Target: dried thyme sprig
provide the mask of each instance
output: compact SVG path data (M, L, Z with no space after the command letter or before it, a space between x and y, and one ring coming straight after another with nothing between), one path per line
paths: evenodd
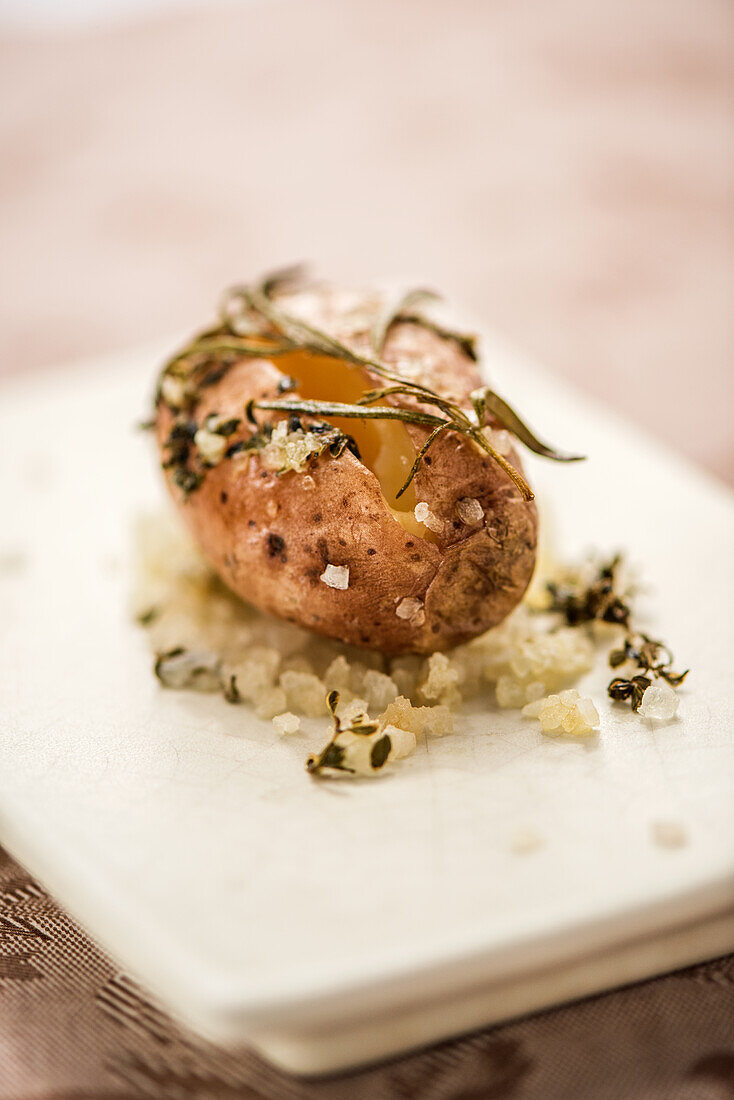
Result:
M368 762L354 759L350 767L350 748L355 742L355 738L370 738L380 731L379 722L371 721L366 714L356 715L348 726L343 726L336 712L340 697L338 691L332 691L327 695L326 702L333 721L334 731L331 739L320 753L308 756L305 769L312 775L317 776L331 772L342 772L352 774L370 774L381 769L387 761L392 747L392 742L389 734L384 734L373 742L369 750Z
M673 655L665 644L642 633L629 632L626 636L621 648L613 650L609 655L609 663L612 668L617 668L628 662L635 664L640 671L629 678L615 677L608 685L608 694L612 699L624 701L629 700L633 709L639 711L645 691L651 686L654 678L661 678L674 688L680 687L688 674L688 669L681 673L677 673L672 669Z
M549 610L561 613L569 626L598 621L628 627L631 615L626 592L618 592L619 572L622 562L621 555L617 554L613 558L599 566L594 577L586 584L580 579L568 580L562 583L547 581L546 588L550 599Z
M654 679L661 678L675 689L684 682L689 670L677 674L671 667L674 659L671 650L661 641L653 638L633 626L629 592L619 591L619 576L622 560L620 555L615 555L611 560L600 565L594 577L587 583L568 581L564 583L547 582L546 587L550 598L549 611L560 613L570 627L597 621L622 627L625 632L622 644L609 653L609 666L614 669L628 663L634 665L637 671L629 677L614 677L608 685L607 690L609 697L618 701L629 701L633 710L639 711L645 691L652 685Z
M534 496L523 476L489 442L482 430L490 415L534 452L558 461L576 461L583 456L567 454L542 443L504 400L486 386L471 395L474 417L423 384L408 379L385 365L380 358L391 327L400 321L420 324L444 337L455 340L471 358L476 358L474 338L440 327L415 310L420 304L437 296L425 288L409 291L390 303L380 313L370 334L373 355L364 355L282 307L273 299L277 293L300 284L304 274L299 266L273 273L252 286L236 286L226 293L220 312L220 326L203 332L165 365L157 396L182 413L191 409L198 399L198 389L211 379L218 380L239 357L265 358L302 350L355 366L363 367L394 385L365 394L358 405L293 399L277 402L261 402L251 407L308 415L340 416L364 419L395 419L432 428L419 450L409 476L397 495L402 495L413 479L426 453L441 433L450 430L466 435L507 473L526 501ZM389 406L371 407L374 400L397 395L407 396L424 405L432 405L444 413L444 418L416 409ZM201 482L183 466L177 473L185 491L190 492ZM173 381L166 389L167 377Z

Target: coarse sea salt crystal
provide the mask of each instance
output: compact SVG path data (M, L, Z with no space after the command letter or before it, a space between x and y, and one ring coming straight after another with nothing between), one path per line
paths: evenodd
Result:
M260 453L260 460L265 469L281 472L292 470L301 472L311 455L319 453L322 448L322 443L313 433L300 430L290 431L286 420L277 423L272 433L270 440Z
M415 519L421 523L436 534L440 534L443 530L443 523L431 510L426 502L419 502L415 507L414 511Z
M300 727L300 718L291 712L284 712L274 716L272 719L273 726L280 735L292 734L298 731Z
M323 677L323 681L328 691L336 690L341 693L350 689L350 676L351 666L344 655L340 654L331 661Z
M587 697L582 697L577 702L575 708L577 712L590 729L598 726L600 719L599 714L592 700Z
M186 388L184 382L180 379L171 375L166 375L161 384L161 391L165 402L174 408L181 408L184 404L186 400Z
M310 717L318 717L326 713L326 706L325 701L326 691L323 683L315 674L289 669L280 674L280 685L286 696L284 703L280 707L273 711L273 715L283 711L288 708Z
M533 681L525 686L525 700L529 703L542 698L545 694L546 689L544 683L540 681Z
M419 599L411 597L403 597L397 605L396 610L396 615L400 618L408 621L416 625L421 625L425 620L425 614L423 602Z
M582 698L576 689L569 689L558 694L552 694L544 699L537 699L524 706L522 712L527 717L538 718L544 733L564 733L570 735L586 735L599 726L599 714L592 700L588 698Z
M456 691L459 679L459 673L445 654L436 651L429 657L426 663L427 676L420 686L420 692L425 699L431 701L437 700L446 704Z
M376 670L369 669L364 673L363 686L367 699L369 710L381 712L398 697L398 688L394 681L388 676Z
M338 566L331 564L327 564L323 574L320 576L320 580L329 587L341 590L346 590L349 585L349 566Z
M475 498L466 497L459 500L456 505L456 511L461 521L468 526L476 526L482 523L484 516L484 510L479 501Z
M274 686L258 693L254 701L255 705L254 709L257 716L264 719L272 719L276 714L280 713L287 704L287 697L285 692L282 687Z
M517 709L522 708L526 701L525 690L523 684L511 676L503 675L498 678L495 689L497 702L500 707L511 709Z
M679 698L673 689L665 681L660 680L652 684L645 690L638 712L644 718L652 719L660 721L670 721L675 715L679 706Z
M390 759L400 759L409 756L415 751L417 742L415 734L411 731L401 729L393 725L387 725L382 732L390 737L391 742Z
M222 435L210 431L205 428L201 428L195 433L194 443L202 459L207 465L214 466L220 462L228 445L227 439Z

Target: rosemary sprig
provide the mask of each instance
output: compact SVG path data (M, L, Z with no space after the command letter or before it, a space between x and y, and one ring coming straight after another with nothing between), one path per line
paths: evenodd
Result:
M251 420L250 412L254 409L296 413L317 416L333 416L360 419L392 419L406 422L433 426L444 421L432 414L393 406L374 407L358 404L352 404L294 397L260 401L252 400L247 403L246 414Z
M390 298L377 315L370 332L370 343L374 354L378 357L382 355L389 331L404 315L415 309L422 303L428 301L437 301L441 297L435 292L426 288L417 288L400 292L397 297Z
M490 443L481 430L483 426L482 420L475 424L460 406L434 393L420 390L409 383L366 393L358 404L367 405L373 401L397 393L413 397L426 404L435 406L445 413L445 419L437 418L436 428L449 429L465 435L471 439L495 461L505 471L515 484L526 501L533 500L534 494L523 477ZM434 431L423 445L406 481L397 495L398 498L407 488L415 475L423 457L440 432Z
M536 437L511 406L494 391L487 386L474 391L470 396L479 424L485 424L488 412L535 454L560 462L574 462L583 460L586 456L561 451L541 441Z
M395 419L432 429L420 449L407 479L397 495L401 496L412 482L428 450L442 433L449 430L465 435L494 460L512 480L525 500L533 500L533 493L523 476L491 443L482 430L490 416L536 453L561 462L575 461L583 457L560 451L540 441L510 406L487 386L471 394L472 414L418 381L411 381L386 365L381 358L391 326L400 321L421 324L445 338L455 340L471 358L477 358L473 338L441 327L415 310L422 304L437 297L432 291L422 288L408 291L386 305L377 317L370 335L372 354L363 354L282 307L275 299L278 293L300 284L304 276L301 267L290 267L267 276L255 284L235 286L226 294L220 309L220 325L202 332L166 364L160 381L170 374L176 381L183 398L175 410L182 415L197 403L199 387L216 380L240 358L268 358L297 351L323 356L356 367L365 368L392 385L366 393L356 405L294 398L249 404L248 417L254 423L253 408L307 415L352 417L360 419ZM412 398L417 404L437 408L442 416L409 407L386 405L375 406L373 402L396 396ZM201 482L180 471L190 492ZM157 400L166 399L164 386L159 385Z
M296 349L297 345L293 341L239 337L234 335L214 336L198 337L181 352L172 358L167 365L168 371L177 364L188 361L197 360L207 362L225 355L252 358L262 358L286 354Z
M423 303L441 301L441 296L431 289L417 288L402 292L388 301L377 317L370 334L371 347L376 356L382 355L387 337L392 326L398 323L405 323L418 325L431 331L442 338L454 341L469 358L477 362L476 337L472 334L462 333L444 326L424 314L419 308Z
M442 338L453 340L469 358L476 362L478 361L477 338L473 333L462 333L444 326L433 319L425 316L421 313L404 312L395 318L396 322L415 324L427 329Z
M420 450L407 479L395 496L398 500L410 485L427 450L441 432L449 429L465 435L471 439L497 462L513 481L526 501L532 500L534 495L525 479L499 452L495 450L478 429L455 406L458 416L444 418L417 410L391 406L370 406L366 404L350 404L293 398L248 403L248 419L253 409L289 412L324 417L333 416L365 420L370 419L382 420L389 419L432 427L432 431Z
M291 313L275 302L273 294L298 284L303 275L302 267L290 267L266 277L253 287L241 286L233 288L232 295L242 303L245 313L255 318L265 318L277 334L292 342L293 348L337 359L353 366L366 367L385 379L403 383L407 381L403 376L387 367L377 355L362 355L322 330ZM398 316L394 314L385 319L385 335ZM432 292L421 290L404 295L404 300L412 293L419 295L422 301ZM427 393L433 392L427 387L414 383L416 387ZM231 316L231 299L225 311ZM416 322L426 324L423 318L415 317ZM447 336L457 335L444 330Z

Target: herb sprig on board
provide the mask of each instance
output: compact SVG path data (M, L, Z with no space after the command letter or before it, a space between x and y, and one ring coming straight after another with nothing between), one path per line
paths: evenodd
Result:
M561 583L550 581L545 585L550 599L548 610L560 613L570 627L586 623L601 622L622 627L624 631L623 642L609 653L609 664L612 669L626 668L628 675L614 677L607 686L607 693L612 700L629 702L634 711L639 711L646 691L658 679L662 679L672 688L677 688L684 682L689 670L679 673L673 670L674 657L669 647L662 642L637 629L634 625L629 591L625 590L621 582L623 561L619 554L599 565L594 575L588 579L575 578Z

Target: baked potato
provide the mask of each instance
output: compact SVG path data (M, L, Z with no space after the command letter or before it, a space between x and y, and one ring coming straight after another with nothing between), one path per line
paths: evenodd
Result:
M165 365L156 394L155 431L168 486L184 520L209 563L233 592L264 610L323 635L388 654L429 653L462 643L500 622L520 600L532 576L536 557L537 515L508 427L535 440L503 402L485 401L472 340L429 321L422 311L425 294L413 292L392 305L375 293L358 294L300 280L291 271L252 287L235 288L226 298L219 324L201 334Z

